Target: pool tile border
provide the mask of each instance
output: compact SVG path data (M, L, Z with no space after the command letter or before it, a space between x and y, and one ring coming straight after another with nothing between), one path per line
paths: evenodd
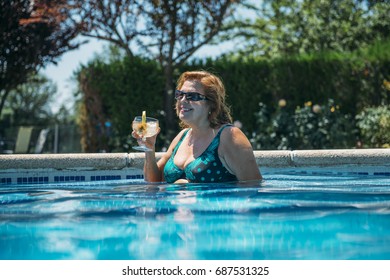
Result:
M25 185L36 184L59 183L68 183L91 182L96 182L120 180L126 180L143 179L143 173L136 169L116 170L106 170L84 171L57 171L48 169L50 170L41 170L37 171L25 170L10 170L6 173L0 172L0 185L8 185L12 184Z
M42 154L36 155L26 154L0 155L0 185L19 184L32 184L86 182L95 182L113 180L120 180L143 179L143 171L144 153L100 153L98 154ZM282 168L284 173L287 169L293 172L305 172L304 168L309 168L314 172L325 172L345 174L348 172L352 175L390 176L390 149L341 149L339 150L310 150L288 151L254 151L255 158L262 171L268 168ZM159 159L164 153L156 153L156 158Z

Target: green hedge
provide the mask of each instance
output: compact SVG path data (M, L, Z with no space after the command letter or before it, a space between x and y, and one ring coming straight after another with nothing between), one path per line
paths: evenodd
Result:
M182 68L211 70L221 76L224 80L229 98L228 101L232 104L233 118L241 121L244 125L244 129L249 133L256 131L256 120L253 115L258 112L260 102L276 110L279 99L285 99L287 103L287 108L291 111L308 101L322 104L331 99L340 107L341 112L350 114L354 116L367 106L376 106L390 103L390 95L382 83L386 78L390 81L390 41L375 45L369 49L350 54L329 53L276 59L271 61L267 61L259 59L230 59L222 58L215 60L193 61L190 65Z
M174 84L182 71L203 69L215 73L221 77L225 84L228 96L228 101L232 106L233 119L243 123L243 130L248 136L252 136L260 131L258 116L262 104L267 106L269 117L278 110L278 103L280 99L285 99L287 104L284 110L294 113L296 108L309 101L313 104L325 104L331 99L338 107L341 113L350 115L352 118L366 107L390 103L390 96L389 91L384 85L385 79L390 80L390 41L376 44L370 48L355 53L339 54L335 53L317 54L277 59L268 61L257 58L234 58L222 57L215 59L193 60L186 65L176 70ZM92 74L88 81L101 95L104 106L104 111L112 122L115 134L114 150L126 150L131 143L130 132L130 125L133 117L140 114L142 110L147 109L148 115L163 119L163 93L164 85L162 72L157 63L153 61L139 58L127 59L105 63L98 60L91 62L86 68ZM164 128L162 128L161 138L164 138Z
M134 140L130 137L131 129L131 124L135 116L140 115L146 108L148 116L162 119L161 112L163 96L163 75L154 61L137 58L131 60L127 58L120 61L114 61L106 63L98 59L90 63L80 72L88 73L87 81L94 90L100 95L103 104L102 113L106 119L110 121L112 125L110 140L110 151L127 151Z

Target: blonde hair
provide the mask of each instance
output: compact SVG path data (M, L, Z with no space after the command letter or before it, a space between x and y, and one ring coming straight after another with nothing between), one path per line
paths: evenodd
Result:
M213 74L206 71L188 71L183 73L182 73L177 82L177 89L180 89L183 85L185 81L195 81L199 82L202 86L204 90L205 95L208 99L207 102L209 102L210 110L208 118L210 123L210 127L214 128L218 127L223 124L232 123L232 119L229 106L226 103L226 93L225 88L220 78ZM178 101L175 106L177 115L179 114ZM183 128L189 126L184 123L181 120L180 125Z

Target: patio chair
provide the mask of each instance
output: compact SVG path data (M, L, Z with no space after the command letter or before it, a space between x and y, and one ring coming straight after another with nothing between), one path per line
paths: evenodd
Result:
M18 131L14 152L15 153L19 154L28 153L29 149L32 132L33 131L33 127L20 127Z
M39 134L35 147L35 154L39 154L42 153L43 148L46 141L49 130L49 128L45 129L42 129Z

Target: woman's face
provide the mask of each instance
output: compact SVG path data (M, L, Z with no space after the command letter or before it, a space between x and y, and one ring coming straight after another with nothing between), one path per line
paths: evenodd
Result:
M177 110L179 118L184 122L189 125L200 125L205 124L209 125L208 114L209 116L209 105L207 100L203 100L195 101L186 100L185 95L182 95L177 101ZM183 92L196 92L202 95L206 94L205 93L202 85L200 82L196 81L189 80L184 82L182 86L179 90Z

